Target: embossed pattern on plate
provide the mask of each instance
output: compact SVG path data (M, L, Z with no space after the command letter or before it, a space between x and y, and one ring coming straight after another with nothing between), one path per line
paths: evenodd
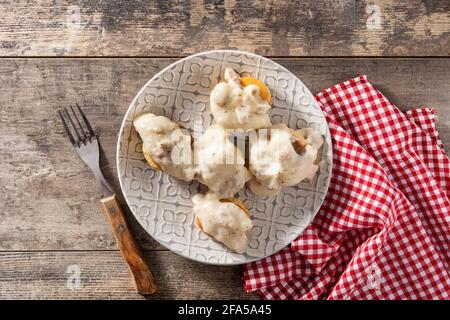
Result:
M269 59L253 54L239 51L217 50L197 54L178 61L161 71L142 88L131 104L124 118L118 139L117 154L118 173L121 187L125 198L133 214L147 232L164 246L181 255L200 262L221 265L240 264L258 260L273 254L285 247L303 232L319 209L327 192L332 169L332 155L331 140L326 120L314 97L305 85L294 75L283 67ZM270 112L273 123L282 122L293 128L313 127L319 130L325 137L324 147L319 151L320 170L312 182L303 182L295 186L286 188L275 197L256 197L247 187L240 191L237 197L245 202L251 212L254 226L249 235L249 247L243 255L235 253L201 233L194 225L191 198L195 194L206 189L197 182L182 182L164 173L154 171L148 166L141 152L142 144L132 124L133 119L141 113L150 112L168 117L189 129L201 127L205 129L213 122L209 110L209 93L220 80L223 69L228 66L233 67L236 71L254 76L264 81L270 89L273 99L273 105Z

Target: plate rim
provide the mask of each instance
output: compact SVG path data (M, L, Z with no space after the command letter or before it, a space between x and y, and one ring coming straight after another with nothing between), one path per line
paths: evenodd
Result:
M311 91L296 75L277 62L271 59L255 53L240 50L224 49L215 49L196 53L177 60L165 67L148 80L136 94L129 105L126 112L123 117L118 134L116 146L116 168L121 192L129 209L139 224L152 239L168 250L182 257L198 263L209 265L222 266L229 266L242 265L259 261L267 258L280 252L290 245L290 243L288 243L272 253L264 257L257 257L243 261L239 261L227 263L219 262L203 261L195 259L189 255L185 255L170 248L150 234L144 227L128 204L129 202L125 193L121 176L119 173L120 145L120 141L124 128L127 119L132 107L142 93L153 80L157 78L167 70L179 63L197 56L215 53L235 53L254 56L254 57L267 59L281 68L286 72L291 74L304 85L315 99L315 95ZM296 237L300 236L310 225L322 206L325 199L328 194L329 187L333 169L333 144L328 121L327 121L325 113L321 109L326 125L326 130L330 139L329 151L330 153L330 169L326 184L326 188L323 199L322 197L316 211L312 215L308 225ZM314 101L318 104L317 100Z

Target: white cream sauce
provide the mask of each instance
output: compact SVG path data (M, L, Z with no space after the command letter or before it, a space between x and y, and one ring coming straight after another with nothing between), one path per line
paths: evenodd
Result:
M252 177L244 165L245 161L241 153L227 138L225 130L218 126L212 126L205 131L203 135L194 141L194 150L192 150L191 135L180 128L176 123L165 117L148 113L135 118L134 125L143 141L143 147L162 168L167 173L182 180L189 181L195 179L207 186L211 192L217 193L223 198L231 197L244 187L245 183Z
M231 68L226 68L224 74L224 82L217 84L212 91L210 97L210 103L211 111L217 124L225 128L232 129L240 128L241 129L256 129L270 126L271 122L268 113L270 106L267 102L260 97L260 90L257 86L252 84L245 87L241 86L239 75Z
M194 177L197 169L192 162L191 135L184 130L182 130L178 124L163 116L159 116L149 113L141 115L134 120L134 127L139 134L143 141L143 151L149 153L154 161L167 173L177 178L187 181L191 181Z
M271 196L276 194L280 191L282 187L295 185L305 179L312 180L319 167L314 163L317 157L317 152L323 142L322 137L309 130L306 132L310 143L306 147L305 152L301 155L296 152L292 144L296 140L289 128L283 124L277 124L271 127L269 138L250 139L249 162L249 169L253 176L252 180L249 183L250 188L255 194L265 196Z
M245 253L248 241L246 232L253 227L251 220L244 211L235 204L230 202L220 202L219 198L216 194L207 193L206 195L200 194L195 195L192 199L194 206L193 212L199 220L202 226L204 232L233 250L239 253Z
M245 160L241 152L237 149L235 145L228 140L225 129L218 126L210 126L200 138L195 140L194 147L194 159L197 164L199 173L197 177L200 182L208 186L209 190L219 195L223 198L231 197L244 187L245 183L249 180L251 176L245 166Z
M323 138L319 131L313 128L303 128L297 131L304 137L306 143L311 145L314 149L318 150L323 144Z

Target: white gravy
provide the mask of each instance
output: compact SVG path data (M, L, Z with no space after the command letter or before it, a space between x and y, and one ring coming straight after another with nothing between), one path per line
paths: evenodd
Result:
M230 202L220 202L218 196L214 194L208 193L206 195L200 194L195 195L192 199L194 206L193 212L200 221L204 232L233 250L239 253L245 253L248 241L246 232L253 227L251 220L244 211L235 204Z
M228 140L225 129L215 125L207 129L201 137L195 140L194 147L194 158L197 165L198 176L198 180L207 186L211 192L218 194L222 198L231 197L244 187L245 184L251 177L248 171L245 167L245 159L235 145Z
M224 82L217 84L212 91L210 97L210 107L216 123L224 128L233 129L256 129L271 126L270 118L267 113L271 106L260 97L260 90L257 86L252 84L245 87L241 86L239 75L231 68L226 68L224 74Z
M196 167L192 164L191 135L180 128L178 124L163 116L159 116L149 113L138 116L134 121L134 127L139 134L143 141L143 150L149 153L155 161L164 171L173 176L182 180L190 181L194 178L196 171Z
M231 197L244 187L245 183L250 179L251 175L245 167L245 161L240 151L227 139L225 130L218 126L212 126L206 130L202 136L194 141L194 149L192 151L190 134L181 130L176 123L165 117L147 113L135 118L134 125L143 141L143 147L162 168L167 173L182 180L189 181L195 179L207 186L211 192L217 193L223 198Z
M249 183L250 188L255 194L265 196L271 196L277 194L283 187L295 185L305 179L312 180L319 167L314 163L317 157L317 151L323 143L322 136L316 134L312 131L307 131L310 144L307 145L304 153L300 155L295 150L292 144L296 139L285 124L277 124L271 127L270 139L258 138L250 141L249 160L249 169L253 176L252 180Z

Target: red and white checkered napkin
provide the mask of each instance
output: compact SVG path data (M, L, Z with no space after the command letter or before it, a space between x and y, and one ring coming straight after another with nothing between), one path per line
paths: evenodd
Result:
M327 118L333 142L333 172L327 197L311 225L287 248L272 256L244 267L245 287L248 292L256 290L265 299L448 299L450 294L449 264L450 260L450 162L444 151L435 126L434 109L418 109L403 113L390 102L363 76L328 88L316 96Z

